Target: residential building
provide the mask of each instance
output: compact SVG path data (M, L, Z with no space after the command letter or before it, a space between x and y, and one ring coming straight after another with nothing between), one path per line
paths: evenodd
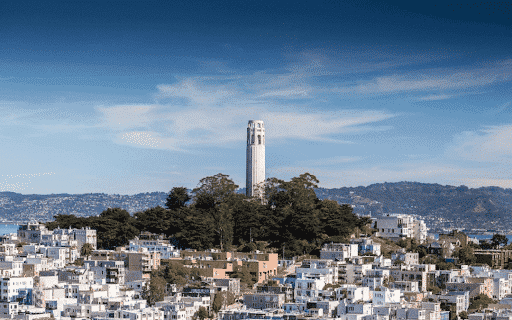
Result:
M18 302L22 304L32 304L32 293L34 285L33 277L11 277L9 278L2 278L0 281L0 298L2 301L13 302Z
M247 308L260 309L280 309L285 302L285 294L263 293L257 293L255 294L244 294L244 304Z
M428 230L424 221L416 218L410 215L396 214L388 214L388 215L377 218L375 227L378 231L376 235L380 237L392 239L413 238L420 242L420 243L426 240Z
M180 253L168 240L164 240L162 235L157 235L145 232L136 237L129 242L128 250L137 252L143 248L150 252L160 252L160 259L167 259L176 258L180 257Z
M350 258L358 256L359 252L359 245L355 243L354 244L332 243L327 243L322 246L320 253L320 259L326 259L338 261L343 261Z

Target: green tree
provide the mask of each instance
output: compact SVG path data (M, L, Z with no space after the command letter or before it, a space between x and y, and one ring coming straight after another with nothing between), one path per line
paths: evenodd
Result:
M491 245L495 248L497 249L498 248L501 246L506 246L508 242L508 238L504 235L498 234L494 234L491 240Z
M58 215L54 217L55 221L47 223L47 227L52 230L57 227L64 228L78 228L89 227L97 231L98 248L105 249L115 249L115 247L125 245L133 238L141 232L135 227L136 221L127 211L120 208L109 208L103 211L99 216L94 216L85 218L72 215Z
M494 246L491 242L486 240L482 240L479 245L481 250L482 249L486 250L493 249L494 247Z
M438 287L434 285L428 284L427 287L427 291L429 291L433 293L434 294L439 294L441 291L442 290Z
M89 256L91 255L93 250L94 250L93 246L89 243L86 243L82 246L80 254L82 258L83 257Z
M463 311L459 313L459 317L462 319L468 319L468 313L465 311Z
M251 201L247 201L246 196L237 194L234 197L231 205L233 221L233 243L236 245L243 245L252 241L267 240L267 231L265 225L265 220L268 218L265 214L265 207L260 203L262 202L257 200Z
M470 304L469 309L481 310L487 308L489 304L493 304L497 302L486 295L484 294L479 294L478 296L474 297Z
M456 304L441 303L440 308L441 306L441 310L445 311L449 311L449 319L452 320L457 320Z
M203 213L204 216L210 216L211 226L216 236L216 241L222 251L227 248L229 249L233 240L233 211L230 204L235 196L235 192L238 187L227 175L219 174L201 179L198 187L193 190L195 197L195 208Z
M201 250L209 249L214 247L214 243L216 236L215 231L213 227L215 222L212 214L207 210L214 210L212 209L200 209L193 206L189 208L188 207L181 210L181 228L175 235L176 239L179 241L181 246L194 249Z
M191 199L187 189L184 187L174 187L170 192L166 200L166 207L171 210L178 210L186 206L187 204Z
M245 284L249 287L251 287L257 282L257 278L251 274L248 268L247 267L234 265L233 268L233 273L229 276L232 278L239 278L241 283Z
M212 310L216 313L217 313L221 310L222 306L223 308L224 298L221 292L215 294L213 303L212 304Z
M198 187L193 190L194 195L196 203L201 201L205 201L207 203L211 203L211 205L215 206L226 201L229 197L235 194L235 192L238 187L227 175L219 173L219 174L213 176L209 176L204 178L200 180Z
M358 218L355 215L351 206L346 204L340 206L336 201L330 200L323 200L319 205L321 213L321 223L322 231L330 237L338 241L344 238L348 238L353 230L357 225Z
M150 208L144 211L135 213L134 218L135 216L136 221L135 225L139 231L146 231L157 234L164 234L169 235L169 228L171 223L169 210L167 210L159 206L152 208Z
M91 217L90 223L90 227L97 230L98 245L100 248L112 250L119 246L127 245L126 244L141 232L135 227L136 221L127 211L120 208L109 208L102 212L99 217Z
M194 315L195 320L196 319L203 320L208 317L208 313L205 307L201 306L198 310Z
M142 296L147 302L149 306L153 306L156 302L164 300L165 293L166 281L162 277L152 274L149 284L146 285L142 292Z
M471 246L467 246L456 250L453 254L453 256L458 258L460 263L466 264L470 265L475 263L476 261L476 257L474 254L474 250Z
M168 283L180 285L185 285L190 277L191 277L190 273L190 269L184 267L181 263L177 262L171 262L165 266L160 268L158 275L164 278L166 281Z

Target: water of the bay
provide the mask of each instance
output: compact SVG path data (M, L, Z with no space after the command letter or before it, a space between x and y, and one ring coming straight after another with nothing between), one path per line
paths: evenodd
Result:
M0 235L3 235L11 233L16 233L19 227L19 225L15 224L0 224Z

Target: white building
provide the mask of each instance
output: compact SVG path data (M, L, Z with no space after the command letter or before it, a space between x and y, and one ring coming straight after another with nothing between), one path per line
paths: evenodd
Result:
M320 276L325 277L325 284L334 284L338 282L338 268L336 264L331 260L317 259L305 259L300 267L296 267L295 272L298 279L307 276Z
M18 314L19 305L18 302L4 302L0 303L0 318L5 319L9 319L14 318L14 316Z
M49 246L59 246L68 247L76 246L79 252L85 243L89 243L95 250L97 247L97 237L96 230L91 229L88 227L80 229L62 229L58 228L51 231L47 229L44 224L34 223L29 223L25 225L21 225L17 232L18 238L21 242L43 244Z
M325 243L321 249L320 254L320 259L327 259L339 261L343 261L350 258L357 257L359 248L358 244L354 244L332 243Z
M175 258L180 256L179 250L176 249L169 241L159 237L155 235L145 234L141 234L140 237L136 237L132 240L130 240L128 249L131 251L140 252L142 248L146 248L148 252L160 252L160 259L168 259Z
M389 214L389 215L377 218L375 227L378 231L376 235L380 237L393 239L408 238L413 238L421 242L426 240L428 230L424 221L416 218L410 215L394 214Z
M262 196L261 191L259 188L265 180L265 130L263 121L259 120L250 120L248 124L247 133L247 149L246 172L246 193L248 197L257 196Z
M418 265L419 263L419 255L418 253L410 252L406 252L405 249L401 249L401 251L393 253L392 252L391 259L393 262L400 261L404 263L402 264L409 265Z
M33 278L31 277L12 277L8 278L4 278L0 279L0 299L4 301L8 301L13 302L17 301L24 304L32 304Z
M353 284L362 284L363 279L367 272L368 271L372 269L372 265L370 264L362 264L358 265L354 264L348 264L345 268L346 273L345 276L346 283Z
M400 293L401 293L400 289L390 289L383 287L382 287L377 290L373 291L373 295L372 301L374 305L384 305L390 303L400 303Z
M336 300L342 300L346 299L349 303L355 303L359 301L367 302L371 302L371 290L367 287L361 287L354 285L344 285L341 287L336 289Z
M363 276L362 285L362 286L371 288L369 289L371 290L375 290L375 289L384 285L386 281L386 279L389 279L390 271L387 269L370 269L372 270L367 270L365 275Z
M301 303L314 300L317 300L326 283L327 275L314 275L302 274L301 277L297 277L294 291L294 295L296 302Z
M350 242L353 244L357 244L358 246L358 251L359 255L364 255L369 253L378 256L382 255L381 254L381 245L376 243L370 238L361 238L357 239L352 239Z
M9 277L18 277L22 276L23 272L23 261L19 260L15 259L17 260L9 261L0 261L0 271L4 276Z

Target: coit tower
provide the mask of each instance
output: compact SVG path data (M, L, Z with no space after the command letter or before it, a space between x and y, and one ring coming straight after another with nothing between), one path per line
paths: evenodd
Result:
M262 186L265 179L265 130L263 121L259 120L251 120L248 122L247 135L247 149L246 172L246 193L248 197L257 196L263 196L259 191L258 186Z

